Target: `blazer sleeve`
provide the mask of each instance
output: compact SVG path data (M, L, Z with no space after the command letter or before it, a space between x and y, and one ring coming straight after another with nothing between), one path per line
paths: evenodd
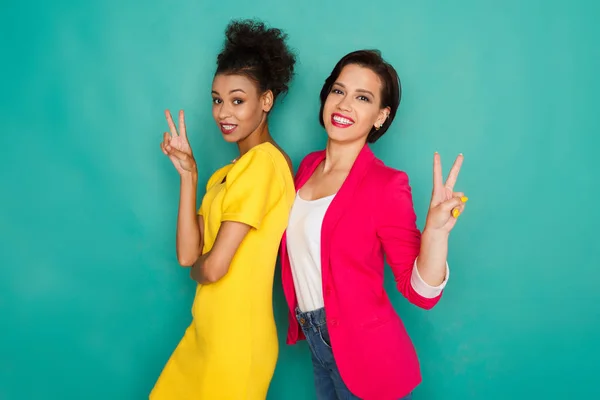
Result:
M382 193L381 207L378 208L377 235L382 245L386 260L390 267L395 278L397 288L408 301L417 306L426 309L430 309L435 306L441 297L442 291L436 296L429 298L421 295L416 291L411 282L416 260L419 254L421 241L421 233L417 227L412 197L412 193L407 174L401 171L396 171L393 177L389 180Z

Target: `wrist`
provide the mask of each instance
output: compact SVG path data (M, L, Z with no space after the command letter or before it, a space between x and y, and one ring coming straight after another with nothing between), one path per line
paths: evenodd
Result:
M444 240L448 240L449 236L449 232L445 230L438 228L433 228L426 225L424 229L422 234L423 238L427 238L433 240L433 241Z
M192 171L194 172L185 171L180 174L180 178L182 183L186 183L197 184L198 178L198 174L196 170Z

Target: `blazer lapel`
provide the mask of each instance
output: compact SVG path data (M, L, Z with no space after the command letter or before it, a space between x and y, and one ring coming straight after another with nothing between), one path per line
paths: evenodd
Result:
M340 218L347 211L349 204L353 201L355 192L366 173L372 161L375 157L367 144L365 144L355 161L349 173L341 187L331 203L325 215L321 230L321 253L322 273L328 270L325 266L329 263L331 239Z

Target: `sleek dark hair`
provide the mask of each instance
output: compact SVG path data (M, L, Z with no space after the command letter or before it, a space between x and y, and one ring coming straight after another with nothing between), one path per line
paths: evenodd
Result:
M280 95L287 92L289 83L293 76L296 58L285 42L288 35L276 28L269 28L262 22L250 19L234 20L229 23L225 32L226 38L222 50L217 57L217 66L215 74L240 74L246 76L255 82L262 92L269 90L273 91L274 100Z
M319 114L319 122L324 128L323 113L324 105L333 85L339 76L343 68L348 65L357 65L370 69L378 75L381 81L381 108L390 107L389 117L384 122L380 129L372 128L367 137L367 143L375 143L388 129L394 119L398 107L401 99L401 83L397 73L393 66L383 59L379 50L358 50L345 55L335 66L329 76L325 81L320 93L320 100L321 104Z

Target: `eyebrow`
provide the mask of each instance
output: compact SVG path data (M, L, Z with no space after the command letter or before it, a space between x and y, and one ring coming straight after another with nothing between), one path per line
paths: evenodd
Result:
M229 92L229 94L236 92L241 92L245 94L246 92L243 90L239 88L238 89L234 89ZM210 92L213 94L219 95L219 93L217 91L213 90Z
M370 95L373 97L375 97L373 93L371 91L364 89L357 89L355 90L356 92L365 93ZM346 89L345 85L339 82L334 82L333 86L334 85L336 85L341 87L345 89Z

